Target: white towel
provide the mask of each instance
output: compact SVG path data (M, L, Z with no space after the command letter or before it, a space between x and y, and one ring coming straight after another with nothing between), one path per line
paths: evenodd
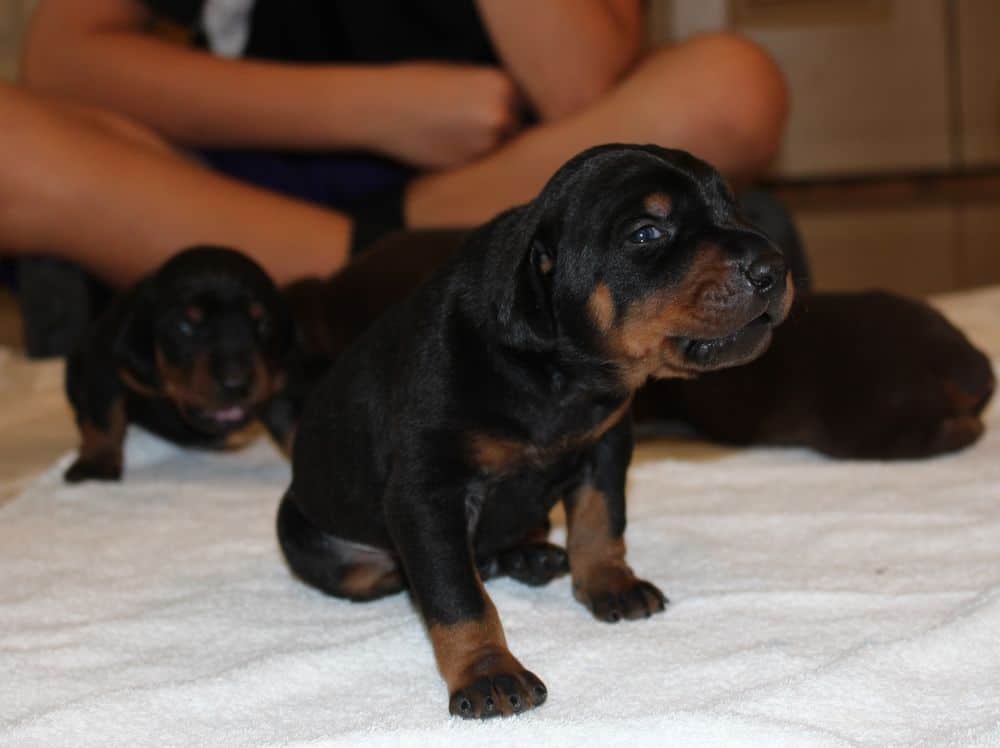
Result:
M514 654L550 688L544 707L516 718L473 724L447 717L447 690L436 672L429 642L406 595L361 605L325 597L292 579L283 564L273 529L274 511L290 475L285 462L263 441L238 454L185 453L134 429L127 445L127 481L68 487L59 478L67 458L0 511L0 746L36 746L489 745L697 746L1000 745L1000 410L993 407L985 439L962 454L922 462L881 464L835 462L797 449L732 450L696 444L661 443L641 447L630 477L628 547L633 567L671 596L667 612L640 622L599 623L573 600L566 578L538 590L504 580L488 583ZM1000 355L1000 293L969 295L951 307L980 343Z

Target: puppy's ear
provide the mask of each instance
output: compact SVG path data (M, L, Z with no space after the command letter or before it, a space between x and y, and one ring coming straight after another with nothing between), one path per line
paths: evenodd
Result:
M519 264L515 286L515 294L510 323L516 344L536 350L547 350L552 347L557 331L552 297L553 279L555 272L556 255L542 239L535 238Z
M127 384L135 389L154 393L160 391L161 383L157 367L155 349L155 291L150 281L143 281L118 302L118 307L115 311L116 329L112 342L113 358Z
M275 339L276 355L282 359L292 355L298 340L298 326L293 315L291 306L288 302L280 293L276 291L273 306L275 318L275 330L274 335Z

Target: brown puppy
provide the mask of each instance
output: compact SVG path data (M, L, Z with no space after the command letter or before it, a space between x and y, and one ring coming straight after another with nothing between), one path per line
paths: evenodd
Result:
M637 398L635 416L640 421L684 420L709 439L736 444L803 445L842 459L896 459L917 458L959 450L977 441L984 428L980 417L994 390L995 379L989 360L940 314L926 304L885 293L871 292L854 294L800 294L787 321L775 334L771 349L758 360L742 368L704 374L695 381L651 382Z

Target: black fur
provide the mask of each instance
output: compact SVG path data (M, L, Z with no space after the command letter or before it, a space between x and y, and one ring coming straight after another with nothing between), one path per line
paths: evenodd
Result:
M361 547L382 555L381 564L399 563L394 583L372 585L370 597L402 589L404 576L427 623L451 628L484 617L489 606L477 579L476 564L516 546L546 519L553 505L586 487L602 495L609 539L619 539L625 527L624 483L633 445L628 404L639 381L668 367L685 376L757 356L787 307L786 269L765 236L739 217L731 194L715 171L687 154L653 147L605 146L587 151L563 166L534 202L506 212L474 233L436 275L384 315L341 354L310 397L294 446L292 483L280 511L279 536L289 564L305 580L336 596L363 598L343 583ZM639 366L615 347L615 338L636 308L660 298L664 312L641 329L657 341ZM476 449L483 441L525 450L508 465L494 465ZM653 193L669 195L669 216L652 215L644 200ZM603 326L591 300L599 286L607 290ZM770 282L755 286L747 269L765 263ZM636 605L664 599L652 585L636 580L651 597L633 596ZM650 224L663 236L638 244L635 231Z
M244 255L224 248L196 247L177 254L158 271L115 298L67 361L66 390L85 438L80 457L67 473L67 480L118 479L121 472L121 441L125 423L134 422L177 443L211 447L223 446L231 434L272 409L275 415L264 420L276 439L284 441L295 419L271 400L280 390L294 343L294 325L286 303L266 273Z

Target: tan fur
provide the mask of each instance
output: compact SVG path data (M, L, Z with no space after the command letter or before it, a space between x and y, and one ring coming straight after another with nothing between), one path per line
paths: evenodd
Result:
M652 215L662 218L668 217L672 211L673 207L672 198L667 193L657 192L647 196L644 201L644 208Z
M587 305L591 317L598 330L605 332L611 329L615 314L614 303L610 289L605 282L599 281L589 299Z
M584 601L588 590L598 587L604 589L609 584L622 584L634 580L634 575L625 560L625 544L621 536L615 537L612 533L604 495L592 486L586 485L577 490L567 513L568 533L567 551L569 555L575 597Z
M161 350L157 347L155 354L157 369L162 382L163 394L180 404L197 407L203 410L211 410L218 406L217 397L217 382L211 371L209 356L203 353L197 357L190 369L184 369L169 362ZM283 387L285 383L284 373L272 373L263 359L259 354L255 354L253 361L253 387L244 404L251 406L265 401Z
M399 568L394 559L386 552L373 548L369 549L358 544L356 563L345 575L340 582L342 593L348 597L362 599L378 596L383 590L398 588L402 582Z
M608 352L619 365L625 384L634 389L642 385L651 375L681 377L690 377L694 375L684 364L681 353L671 338L694 336L715 337L718 333L717 312L719 301L729 293L726 285L730 282L731 270L722 249L709 246L700 251L679 290L655 293L630 305L607 335Z
M475 432L469 437L469 454L471 461L483 471L489 474L498 474L505 473L525 465L543 465L548 463L567 452L596 442L625 416L629 409L632 400L631 396L623 401L621 405L595 426L581 433L571 434L549 445L539 445L504 437L496 437L485 433Z
M502 626L493 603L486 597L486 608L481 619L450 625L433 624L428 628L439 670L447 683L451 692L468 684L476 678L489 672L497 665L509 665L513 657L508 650Z
M145 397L154 398L160 396L160 392L139 382L128 370L122 368L117 370L117 376L128 388Z

